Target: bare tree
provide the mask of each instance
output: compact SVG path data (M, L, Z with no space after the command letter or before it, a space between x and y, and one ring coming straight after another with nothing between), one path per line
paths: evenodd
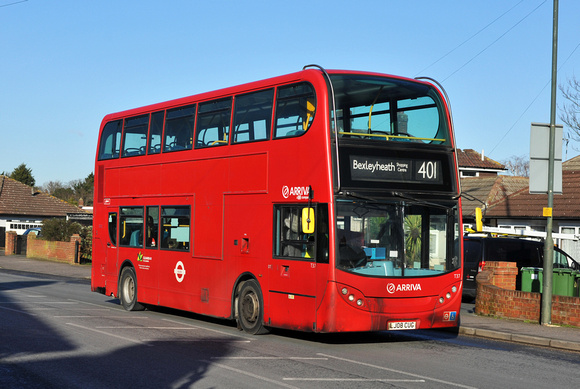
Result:
M561 112L559 116L560 118L569 128L568 137L575 142L580 142L580 83L575 76L568 80L566 85L560 85L559 88L563 95L566 101L560 108Z
M501 162L507 168L509 173L514 176L529 177L529 160L526 155L518 156L513 155L508 159Z
M58 190L65 187L65 185L60 181L51 181L44 183L41 188L44 192L49 194L52 195Z

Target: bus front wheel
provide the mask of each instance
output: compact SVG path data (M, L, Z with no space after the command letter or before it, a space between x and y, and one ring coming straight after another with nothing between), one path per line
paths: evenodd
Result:
M128 311L134 311L143 310L144 306L137 302L137 281L135 272L132 267L127 267L123 269L121 274L119 286L119 298L124 309Z
M254 335L267 333L268 331L263 324L263 300L259 284L254 280L248 280L242 286L238 298L238 321L242 329L246 332Z

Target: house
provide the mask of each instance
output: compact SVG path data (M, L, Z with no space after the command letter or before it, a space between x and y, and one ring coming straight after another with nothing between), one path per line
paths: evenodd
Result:
M529 187L526 187L502 199L490 202L485 212L484 221L485 225L496 227L514 227L521 230L546 231L546 219L543 215L543 209L548 203L547 194L529 194ZM580 156L578 156L562 163L562 194L555 194L553 206L553 233L580 234ZM575 258L580 258L580 242L563 240L558 246Z
M498 175L507 171L504 165L485 156L471 149L462 150L458 148L458 165L460 176L462 195L462 219L465 226L473 226L475 223L475 209L479 207L485 212L489 204L498 202L506 197L523 189L529 187L529 182L527 177L519 177Z
M47 194L36 191L32 187L28 186L6 176L0 175L0 247L5 247L5 233L8 231L15 231L21 235L26 229L41 226L43 219L56 218L65 218L69 215L77 215L87 214L84 210Z
M471 149L458 149L457 153L459 172L461 178L470 177L494 177L501 173L505 172L507 170L505 166L498 162L484 156L483 151L481 154Z

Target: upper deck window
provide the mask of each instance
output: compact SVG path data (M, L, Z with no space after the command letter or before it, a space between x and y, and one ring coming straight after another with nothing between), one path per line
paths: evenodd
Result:
M99 150L98 159L102 160L118 158L120 153L121 140L122 128L122 123L121 119L116 121L113 121L106 124L102 132L101 137L99 144Z
M316 98L313 87L309 84L305 83L302 83L278 88L276 110L276 125L274 134L274 138L278 138L302 135L308 130L313 121L316 108Z
M182 150L188 150L192 148L193 133L195 120L195 115L196 105L191 105L168 110L166 119L164 143L164 152Z
M125 119L124 123L123 140L123 150L122 157L144 155L146 152L147 139L149 123L149 114Z
M165 111L160 111L152 114L151 119L150 131L149 136L149 149L148 154L156 154L161 152L161 142L163 130L164 119Z
M403 80L372 76L348 75L331 75L335 93L338 130L341 138L363 139L383 142L387 141L420 142L428 144L451 145L448 125L443 104L434 88L424 84Z
M196 133L196 148L215 146L228 144L228 138L231 114L231 98L216 100L199 104L198 119Z
M249 142L260 140L266 140L270 138L270 133L272 117L274 90L269 88L268 90L243 95L235 97L235 102L233 130L233 143Z

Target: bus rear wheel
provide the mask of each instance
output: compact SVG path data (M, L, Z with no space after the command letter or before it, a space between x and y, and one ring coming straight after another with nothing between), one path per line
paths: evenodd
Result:
M267 333L268 332L267 328L263 326L263 300L259 284L254 280L248 280L242 286L238 298L238 322L242 329L246 332L254 335Z
M119 298L124 309L128 311L134 311L143 310L144 306L137 302L137 281L135 272L132 267L125 267L121 273L119 285Z

